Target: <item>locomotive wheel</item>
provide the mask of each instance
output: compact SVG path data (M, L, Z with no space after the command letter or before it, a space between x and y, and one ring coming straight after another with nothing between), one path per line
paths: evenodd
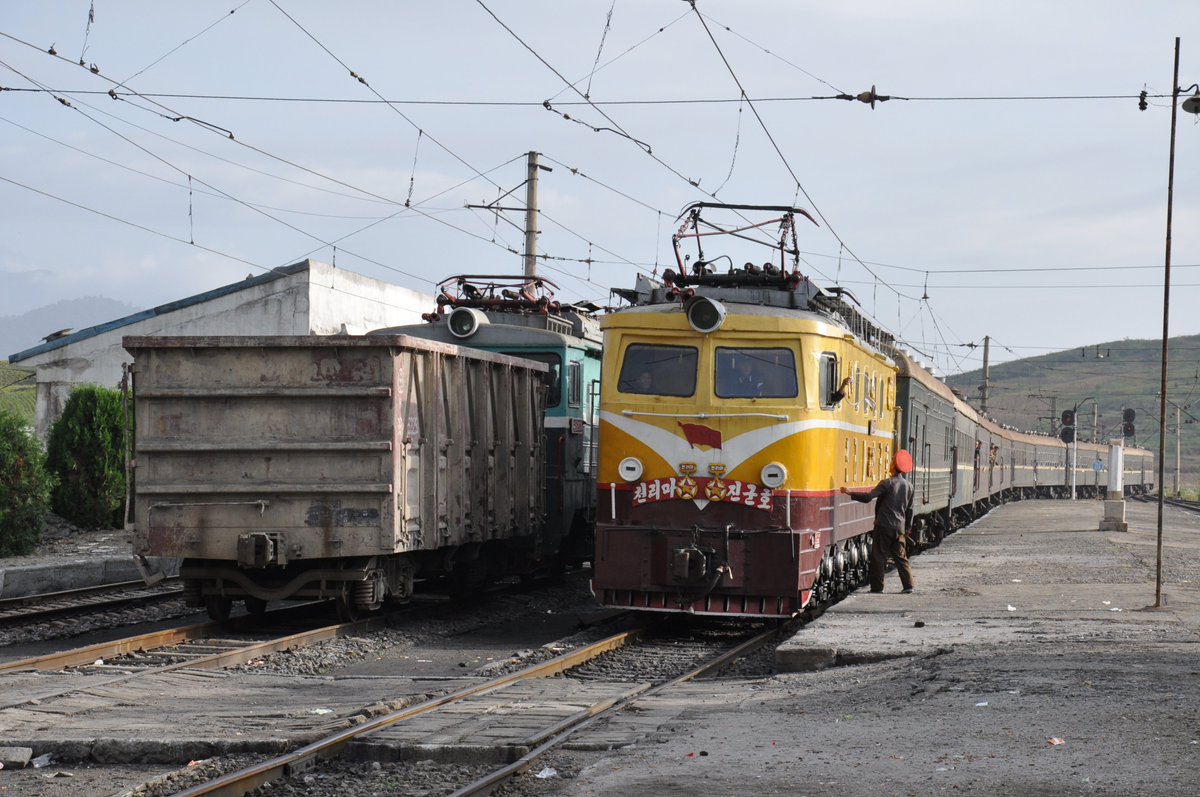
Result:
M224 623L228 621L232 610L232 599L223 596L215 595L205 595L204 600L207 613L211 620L218 623Z
M244 604L247 611L256 621L262 621L265 616L268 604L267 600L247 596L244 600Z

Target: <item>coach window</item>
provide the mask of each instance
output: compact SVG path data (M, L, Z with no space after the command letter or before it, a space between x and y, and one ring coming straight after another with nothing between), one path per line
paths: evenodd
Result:
M715 383L715 394L721 398L791 398L798 396L798 391L794 355L789 348L737 348L717 347L716 352Z
M620 393L685 397L689 397L695 394L698 354L697 349L692 347L643 344L631 344L626 348L618 378L617 388Z
M582 400L582 370L580 361L568 362L567 377L567 403L569 407L577 407L581 406Z
M820 405L822 409L832 409L836 407L839 401L834 398L840 385L837 356L833 353L825 352L820 355L819 378L819 389Z

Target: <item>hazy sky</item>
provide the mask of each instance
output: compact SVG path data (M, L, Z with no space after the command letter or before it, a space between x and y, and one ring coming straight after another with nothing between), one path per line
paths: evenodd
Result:
M1106 340L1160 337L1174 38L1182 37L1181 86L1200 82L1200 2L967 2L697 0L696 9L681 0L448 0L436 3L237 0L178 3L57 0L4 4L0 25L0 315L14 315L59 299L103 295L147 308L309 257L428 293L440 279L459 273L508 273L520 270L522 212L495 214L464 207L495 201L516 209L524 201L525 152L542 152L540 185L542 273L560 285L560 298L608 302L608 289L674 265L670 241L680 209L694 200L805 206L822 222L799 227L806 274L850 288L869 312L948 372L978 367L980 352L960 345L993 337L993 362ZM1179 113L1173 237L1172 335L1200 332L1200 117ZM894 99L876 106L827 98L872 87Z

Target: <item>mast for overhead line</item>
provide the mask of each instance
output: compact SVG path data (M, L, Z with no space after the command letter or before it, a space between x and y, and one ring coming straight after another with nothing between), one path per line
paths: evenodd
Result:
M537 276L536 260L537 254L538 217L537 196L538 170L539 170L538 155L537 151L529 151L527 161L526 202L525 237L524 270L525 277L533 278Z
M990 340L990 336L984 336L984 343L982 377L982 383L979 388L981 395L980 411L982 415L987 416L987 405L989 385L989 360Z

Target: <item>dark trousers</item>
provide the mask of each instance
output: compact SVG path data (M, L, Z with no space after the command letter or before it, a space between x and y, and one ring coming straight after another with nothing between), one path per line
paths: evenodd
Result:
M873 542L869 559L870 575L870 587L872 592L881 592L884 587L884 572L889 558L894 559L903 588L908 589L913 587L913 575L906 551L906 534L901 531L875 528L873 532Z

